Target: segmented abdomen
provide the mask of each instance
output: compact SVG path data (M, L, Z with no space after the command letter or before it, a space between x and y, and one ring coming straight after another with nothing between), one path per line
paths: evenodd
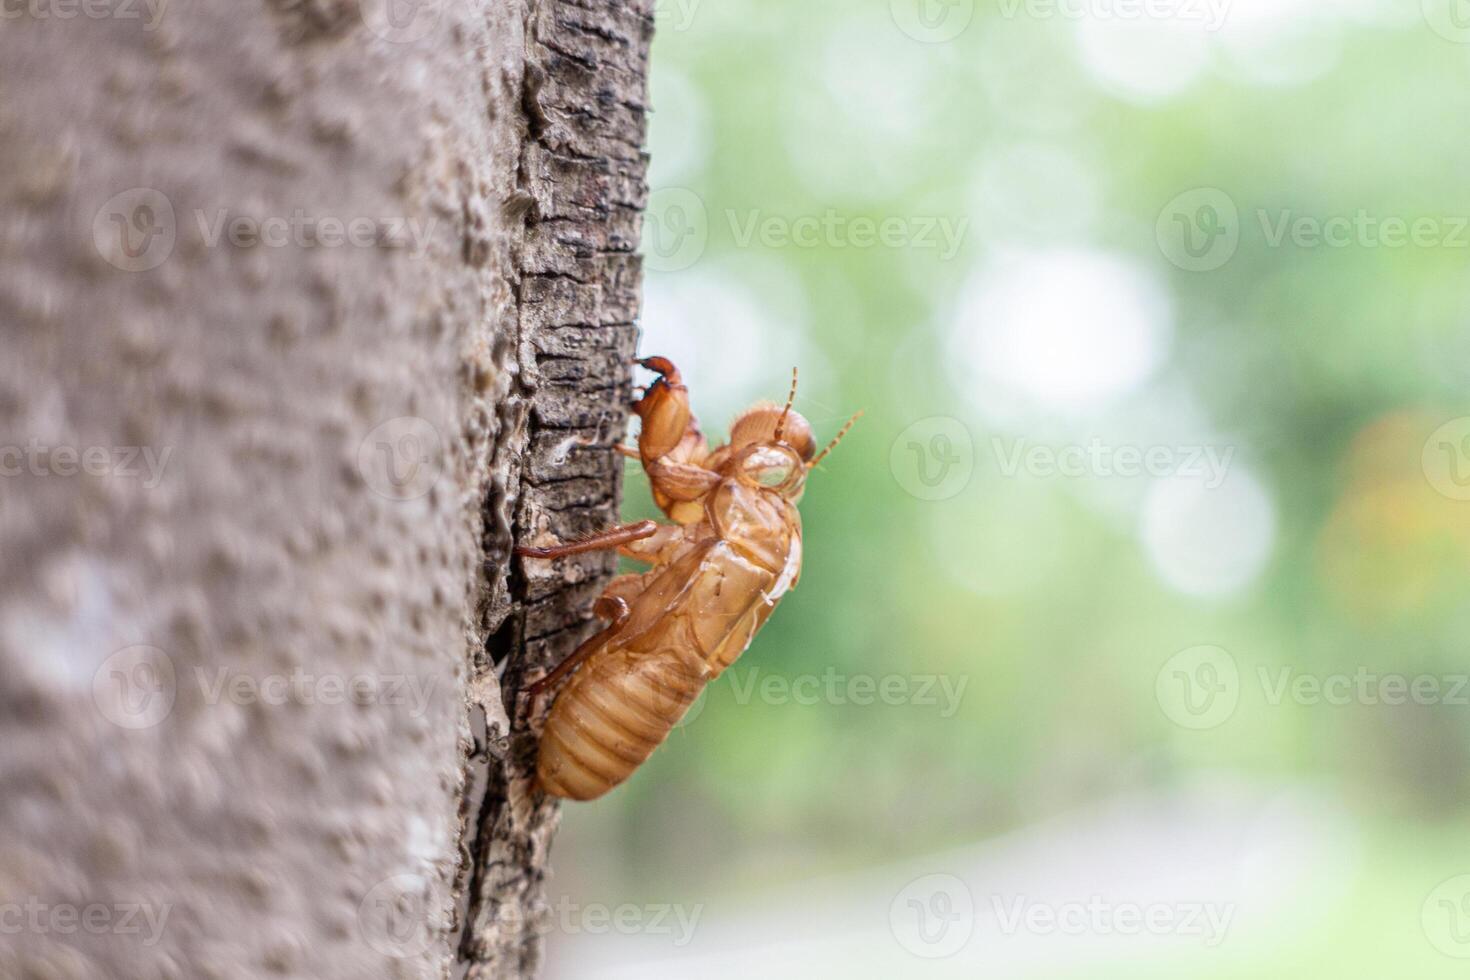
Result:
M667 566L632 599L629 617L613 630L603 647L590 655L557 695L543 731L538 760L538 782L546 793L579 800L595 799L625 780L663 741L709 682L720 675L745 649L800 570L800 547L798 538L789 544L786 567L777 573L742 556L726 540L710 540Z
M538 780L544 792L577 800L595 799L625 780L669 734L707 683L704 673L688 657L671 650L652 655L608 647L590 657L559 692L543 732L537 764Z

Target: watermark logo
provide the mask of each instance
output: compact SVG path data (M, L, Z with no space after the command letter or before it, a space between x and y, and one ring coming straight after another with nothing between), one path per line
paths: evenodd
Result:
M1445 423L1432 433L1423 447L1422 458L1423 471L1431 487L1446 498L1459 501L1470 501L1470 417L1461 417Z
M672 946L682 948L691 942L704 909L703 903L690 906L677 903L623 903L613 906L598 902L580 903L563 894L553 906L539 899L528 904L504 903L496 911L494 919L504 934L543 936L552 931L564 935L606 935L612 933L625 936L644 935L669 937Z
M682 32L689 30L693 24L701 4L701 0L655 0L654 15L660 33L667 31Z
M1436 34L1452 42L1463 44L1470 44L1470 0L1421 0L1421 8L1425 21Z
M900 433L890 449L890 469L899 485L912 496L920 500L935 501L953 498L967 487L973 474L975 453L973 439L967 427L957 419L945 416L932 416L915 422Z
M158 267L170 257L176 244L177 232L175 213L171 201L161 192L153 188L137 187L119 193L106 201L96 214L93 223L93 241L99 255L116 268L130 272L148 271Z
M1258 227L1261 246L1270 249L1292 248L1304 250L1325 249L1470 249L1470 215L1422 214L1413 216L1375 213L1363 208L1349 212L1321 215L1303 214L1291 209L1255 208L1253 229ZM1161 210L1155 229L1160 251L1175 265L1191 272L1213 271L1227 264L1236 253L1245 229L1238 206L1230 196L1217 188L1197 188L1176 197Z
M25 19L67 21L80 17L90 20L142 21L142 30L149 32L155 31L170 6L170 0L0 0L0 21Z
M888 216L880 219L861 215L850 216L830 208L821 214L790 216L768 214L759 208L742 213L727 208L725 215L736 247L747 248L756 242L768 249L816 248L869 250L879 248L894 250L933 251L942 262L952 260L959 252L969 226L969 218L938 215Z
M1160 708L1169 720L1183 728L1201 730L1216 728L1230 719L1238 705L1241 687L1238 666L1229 652L1219 646L1199 645L1177 652L1166 661L1156 676L1155 693Z
M1074 21L1107 22L1169 21L1202 26L1205 31L1216 32L1225 26L1232 0L1000 0L1001 15L1008 21L1020 17L1039 20L1062 19Z
M1238 207L1230 196L1219 188L1203 187L1184 192L1167 203L1159 214L1156 225L1156 240L1163 255L1176 266L1187 271L1198 272L1211 271L1221 268L1232 259L1238 249L1240 238L1240 224Z
M445 0L362 0L360 8L364 22L374 34L391 43L411 43L421 40L434 30L440 20Z
M744 671L744 680L738 667L729 671L735 702L743 706L757 700L764 704L778 706L794 704L800 706L826 705L867 707L875 705L898 706L935 709L941 718L952 718L959 710L969 679L968 675L926 674L847 675L829 666L821 675L809 673L791 677L763 672L756 666Z
M123 729L142 730L156 726L170 715L177 696L177 677L172 659L161 648L145 645L134 645L115 652L104 661L93 675L92 690L95 705L104 718Z
M349 217L311 213L297 207L288 214L261 216L231 213L228 209L220 208L211 212L195 208L194 217L200 240L206 248L214 249L226 244L237 249L268 248L332 249L346 247L369 249L384 248L405 250L416 257L422 257L427 251L437 226L436 219L425 220L410 216L374 217L362 215Z
M696 697L674 726L674 730L682 729L692 725L704 712L709 700L709 690L707 686Z
M436 219L410 216L333 215L296 207L288 213L257 215L237 213L225 208L192 210L193 223L180 227L172 201L156 189L141 187L127 190L109 199L93 218L93 240L98 253L111 265L128 272L148 271L162 265L175 251L180 235L197 233L197 241L204 249L231 247L242 250L261 248L333 249L342 247L403 250L419 258L429 250L437 225Z
M704 711L708 700L708 684L691 692L689 684L682 673L665 674L653 667L639 675L634 675L628 679L629 686L637 686L636 700L647 708L649 715L664 719L677 718L670 731L692 725Z
M689 268L701 258L708 243L709 225L707 210L700 196L685 187L669 187L651 192L643 220L641 248L646 268L658 272L676 272Z
M1361 665L1351 674L1341 672L1322 674L1299 672L1288 666L1272 670L1263 666L1257 668L1257 676L1267 704L1275 708L1289 700L1294 704L1310 707L1321 705L1399 706L1410 704L1421 706L1443 705L1465 707L1470 704L1470 674L1421 674L1413 676L1394 672L1380 673Z
M1411 218L1398 215L1382 215L1360 208L1353 212L1323 216L1299 214L1288 208L1273 212L1257 208L1256 215L1266 245L1271 248L1281 248L1288 244L1299 249L1331 248L1398 249L1411 247L1418 249L1470 249L1470 218L1463 215L1421 215Z
M1207 947L1216 947L1224 941L1236 910L1234 903L1111 901L1095 894L1085 901L1045 902L1032 900L1025 896L1004 897L992 895L992 906L1001 934L1009 936L1025 933L1038 936L1065 935L1069 936L1108 935L1198 938Z
M1289 666L1256 666L1253 685L1245 683L1231 654L1217 646L1198 646L1179 652L1167 661L1156 677L1156 697L1166 717L1182 727L1199 730L1219 727L1232 717L1243 695L1259 688L1260 702L1271 709L1290 704L1308 708L1362 706L1439 706L1470 707L1470 674L1381 672L1362 664L1351 672L1311 673Z
M435 691L435 677L424 678L413 674L329 673L318 674L296 667L289 672L268 674L260 677L225 666L207 670L201 666L194 669L195 681L204 704L262 705L272 707L287 705L313 706L370 705L407 709L413 717L425 717Z
M958 37L968 28L974 17L975 11L975 0L890 0L890 10L893 21L903 33L920 42L934 44L945 43Z
M369 946L382 955L400 959L418 956L429 947L432 937L429 919L429 882L418 874L401 874L381 881L371 889L360 904L358 914L359 931Z
M389 420L374 428L361 443L358 450L358 468L368 486L375 492L389 499L403 501L420 498L428 493L439 479L444 465L444 446L437 429L426 420L415 416L405 416Z
M965 883L954 875L938 873L921 877L911 882L895 896L890 906L890 930L900 946L915 956L927 959L941 959L955 955L968 943L974 931L976 920L973 896Z
M1003 477L1014 478L1022 473L1035 478L1133 478L1144 476L1157 478L1180 477L1199 480L1206 490L1215 490L1225 481L1236 448L1199 445L1112 446L1095 437L1088 445L1073 444L1058 448L1043 444L1031 444L1024 438L1011 439L1009 447L1001 437L992 437L991 447Z
M0 477L18 477L26 474L35 477L72 477L81 474L102 478L138 479L144 489L152 490L160 485L175 447L167 446L159 450L151 446L106 446L46 445L33 438L26 444L0 445Z
M1436 886L1426 898L1421 909L1421 924L1424 934L1434 948L1444 955L1458 959L1470 959L1470 874L1452 877Z
M96 936L110 935L138 937L137 943L145 949L158 945L173 906L170 902L155 906L144 903L112 903L94 902L81 905L69 903L46 903L36 896L30 896L20 902L0 902L0 935L13 936L24 934L69 936L81 933Z

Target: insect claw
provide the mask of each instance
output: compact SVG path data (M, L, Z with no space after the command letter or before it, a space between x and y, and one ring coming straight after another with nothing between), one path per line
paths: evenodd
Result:
M638 359L633 363L664 376L670 384L681 384L681 379L678 369L668 358L661 356L654 356L646 358Z

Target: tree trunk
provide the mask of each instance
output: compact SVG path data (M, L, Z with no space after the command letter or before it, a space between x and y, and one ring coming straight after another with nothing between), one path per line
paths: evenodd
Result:
M614 562L594 555L530 571L510 558L516 540L578 535L616 520L622 462L607 448L623 434L635 343L646 63L653 0L37 0L0 18L0 819L0 976L29 978L532 977L545 923L542 880L558 809L530 789L536 738L517 694L528 670L557 662L590 629L588 609Z

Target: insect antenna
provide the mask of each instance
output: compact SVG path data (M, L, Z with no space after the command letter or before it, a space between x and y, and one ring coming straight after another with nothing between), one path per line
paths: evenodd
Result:
M847 422L838 433L821 452L811 461L807 465L808 469L814 468L835 448L856 422L864 414L864 410L858 410Z
M781 443L784 432L784 427L786 420L793 405L797 389L798 377L797 367L793 367L793 374L791 386L788 398L776 425L774 432L774 442Z

